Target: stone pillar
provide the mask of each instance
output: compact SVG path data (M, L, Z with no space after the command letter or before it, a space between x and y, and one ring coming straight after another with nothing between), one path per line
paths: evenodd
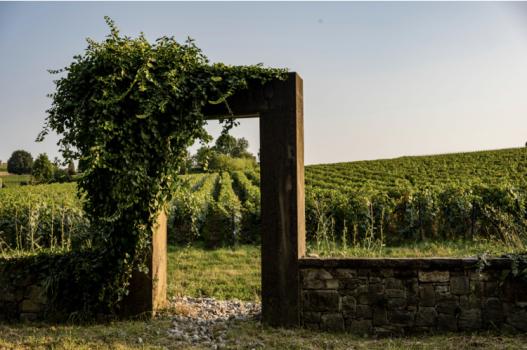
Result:
M137 271L133 272L129 288L129 294L123 301L123 307L122 312L124 316L130 316L144 314L155 315L155 312L165 307L167 299L167 215L163 210L158 217L152 233L152 242L150 255L148 259L148 266L149 270L147 274Z
M262 315L264 323L274 326L292 326L299 325L300 295L298 258L305 254L305 208L304 185L303 111L303 81L296 73L289 73L287 81L274 81L266 86L264 94L270 108L260 114L260 161L261 177L262 265Z

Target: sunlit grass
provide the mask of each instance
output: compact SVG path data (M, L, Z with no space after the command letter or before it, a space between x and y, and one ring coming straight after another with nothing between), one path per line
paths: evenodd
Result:
M514 246L508 245L499 240L495 240L476 239L465 241L429 241L403 245L399 246L387 246L383 245L378 242L374 242L368 247L364 245L350 246L346 247L341 244L332 242L328 244L308 244L308 253L317 255L323 257L407 257L411 258L430 257L468 257L479 256L484 254L490 256L500 256L506 254L511 254L525 252L525 248L518 246Z
M226 349L304 349L308 350L325 349L343 350L348 349L390 349L394 350L419 349L438 349L457 350L462 348L481 349L524 349L527 341L527 335L511 335L488 332L482 332L478 334L458 334L426 335L392 338L367 338L343 333L339 334L299 329L286 329L265 327L254 321L236 322L229 330ZM182 344L166 335L171 326L170 317L165 316L154 320L140 321L123 321L89 325L54 325L42 323L16 324L0 324L0 349L53 349L62 350L115 349L119 350L138 349L168 349L172 350L201 349L211 349L205 346Z
M15 249L3 250L0 249L0 259L5 260L21 258L44 254L48 255L63 254L70 250L66 248L46 248L42 249L33 252L28 250L19 250Z
M2 180L3 187L7 187L6 188L18 186L23 182L29 183L31 180L31 175L15 175L9 174L11 175L0 176L1 182ZM5 170L0 170L0 171L4 171Z
M211 250L204 249L199 245L186 247L178 246L170 246L168 252L168 294L174 296L215 297L221 299L260 300L260 246L243 245L234 249L226 248Z

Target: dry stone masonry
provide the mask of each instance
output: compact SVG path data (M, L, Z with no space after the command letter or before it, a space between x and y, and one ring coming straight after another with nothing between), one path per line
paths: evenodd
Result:
M362 334L395 335L434 331L471 331L483 329L498 329L514 332L527 332L527 283L512 274L513 261L505 258L489 259L484 267L476 258L457 259L445 258L419 259L314 259L300 259L301 293L301 321L305 327L324 330L339 331Z
M24 276L23 278L7 280L6 276L0 275L0 321L23 320L34 320L42 317L46 308L48 302L46 297L45 290L41 284L42 282L34 276Z

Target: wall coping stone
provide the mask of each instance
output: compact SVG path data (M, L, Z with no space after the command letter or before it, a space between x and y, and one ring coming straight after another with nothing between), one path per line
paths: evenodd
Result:
M457 258L445 257L413 258L322 258L304 257L299 259L299 268L317 267L338 268L407 268L430 269L472 268L477 267L481 260L476 257ZM510 268L513 260L510 258L485 258L485 269L497 269Z

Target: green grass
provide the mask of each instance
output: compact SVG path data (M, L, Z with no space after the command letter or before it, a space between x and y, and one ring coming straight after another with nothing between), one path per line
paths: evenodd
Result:
M228 349L332 349L336 350L353 349L388 349L392 350L433 349L457 350L462 349L526 349L527 335L511 335L492 333L468 334L452 334L376 339L344 334L333 334L300 329L285 329L264 327L253 321L237 322L228 332ZM52 325L44 323L14 324L0 324L0 349L61 349L76 350L99 349L171 349L209 349L201 346L181 345L166 335L171 323L169 317L163 316L150 321L124 321L90 325Z
M379 258L383 257L400 258L405 257L414 258L437 257L472 257L479 256L484 254L488 256L500 256L506 254L520 253L525 252L525 247L507 245L501 241L497 240L493 240L475 239L476 240L466 242L460 241L430 241L398 246L385 246L375 242L368 247L365 243L352 247L344 247L340 244L333 243L317 245L313 243L308 244L308 253L317 255L323 257L362 257Z
M3 187L7 188L11 187L20 186L21 183L24 182L30 183L31 179L31 175L17 175L9 174L11 175L0 176L1 181L2 179Z
M260 248L256 246L244 245L236 249L224 248L212 250L207 250L199 246L182 247L178 246L170 246L168 252L168 295L174 296L214 297L221 299L260 300Z

